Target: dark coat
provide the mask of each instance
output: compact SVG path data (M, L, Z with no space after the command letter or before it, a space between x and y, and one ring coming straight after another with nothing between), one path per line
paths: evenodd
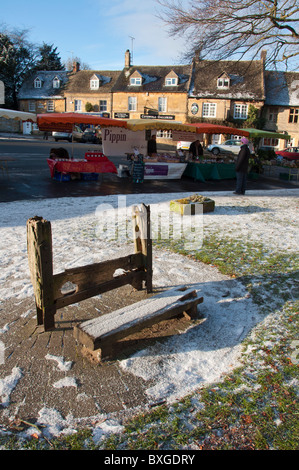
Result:
M193 157L199 156L203 155L203 149L201 144L199 142L198 146L196 146L196 142L192 142L189 148L189 152L192 153Z
M245 173L247 173L249 164L250 152L250 151L247 145L246 146L245 144L241 146L237 159L236 164L236 172Z
M157 147L156 140L151 138L148 142L147 149L148 155L157 153Z

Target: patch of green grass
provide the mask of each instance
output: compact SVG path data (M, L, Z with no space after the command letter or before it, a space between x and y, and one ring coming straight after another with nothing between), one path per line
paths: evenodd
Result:
M243 343L242 366L236 369L219 383L201 388L195 393L171 405L162 405L137 416L126 424L124 433L108 436L96 447L92 440L92 430L87 429L74 435L56 439L50 442L44 440L28 442L28 447L49 448L72 450L94 448L111 450L168 449L216 449L297 450L299 446L298 425L298 359L296 354L299 348L298 335L299 306L298 295L298 257L293 253L274 251L269 251L262 243L220 235L215 228L213 233L208 234L205 238L201 249L192 252L185 249L184 240L173 241L160 239L155 241L153 245L190 257L197 261L216 266L220 272L238 279L247 289L261 314L261 323L257 325ZM13 436L0 437L0 445L7 448L19 448L20 444Z

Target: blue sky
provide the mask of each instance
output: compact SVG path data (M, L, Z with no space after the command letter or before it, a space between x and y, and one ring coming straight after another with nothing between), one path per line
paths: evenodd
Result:
M181 56L184 51L183 40L173 39L168 35L162 22L157 17L159 6L155 0L87 0L83 1L73 0L52 0L46 3L39 0L14 0L10 2L6 0L5 9L2 8L0 22L10 30L15 28L29 30L28 39L32 42L38 44L54 44L63 62L73 56L77 56L93 70L121 70L124 65L125 50L130 49L133 53L133 65L171 65L181 63Z

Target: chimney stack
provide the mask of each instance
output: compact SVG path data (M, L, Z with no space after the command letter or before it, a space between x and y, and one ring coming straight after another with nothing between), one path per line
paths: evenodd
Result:
M131 55L129 50L126 50L125 55L125 68L130 68L131 64Z
M74 62L73 65L73 73L75 73L79 72L80 68L80 66L79 62Z
M262 50L261 53L261 59L265 65L265 63L267 54L267 50Z

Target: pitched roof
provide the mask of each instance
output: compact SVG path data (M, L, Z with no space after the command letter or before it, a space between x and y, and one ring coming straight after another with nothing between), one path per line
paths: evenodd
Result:
M69 77L69 81L65 90L65 93L78 93L83 94L87 93L90 94L107 93L111 92L111 90L121 71L108 71L86 70L82 70L78 72L72 73ZM100 85L98 89L90 89L90 80L95 77L99 79Z
M65 71L36 71L31 74L29 78L23 82L18 94L18 99L59 99L63 98L63 91L68 79L69 72ZM34 82L37 77L41 80L42 84L41 88L35 88ZM60 81L60 88L53 88L53 81L57 77Z
M130 68L126 68L122 70L116 83L113 88L112 92L125 92L134 91L134 93L139 92L173 92L171 93L179 92L184 93L188 92L189 84L191 76L191 65L175 65L173 66L131 66ZM178 85L170 86L165 85L165 78L172 72L178 76ZM143 78L141 85L135 86L130 85L130 77L137 71Z
M283 106L299 106L299 72L290 72L270 71L266 71L265 74L266 98L265 105Z
M263 63L261 60L253 61L220 61L194 60L193 74L189 94L190 97L198 97L220 99L230 99L263 100L265 99L263 68ZM228 88L217 88L217 79L226 74L230 80L230 84Z

